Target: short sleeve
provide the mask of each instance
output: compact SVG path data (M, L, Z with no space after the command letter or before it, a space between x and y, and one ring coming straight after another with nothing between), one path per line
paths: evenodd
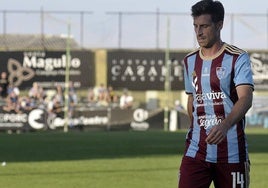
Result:
M235 86L242 85L252 85L253 88L254 84L252 72L250 59L248 53L242 53L238 58L235 64L235 71L234 80Z

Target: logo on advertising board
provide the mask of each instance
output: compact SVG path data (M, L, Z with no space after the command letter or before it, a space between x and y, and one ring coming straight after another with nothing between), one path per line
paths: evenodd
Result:
M171 59L167 62L168 66L166 65L164 52L143 52L123 51L114 51L112 52L108 52L108 60L107 64L108 70L108 84L113 86L115 88L121 88L125 87L134 90L164 90L165 86L166 75L167 75L170 83L171 89L183 89L183 67L181 61L184 55L183 53L177 53L171 54Z
M257 53L252 53L251 52L250 57L252 67L253 77L255 86L255 89L268 89L268 53L263 53L265 52L259 53L255 52Z
M132 121L130 125L133 130L145 130L149 129L150 126L148 122L145 121L148 119L149 115L148 111L140 108L136 109L133 113L133 117L134 121Z
M35 109L31 111L30 112L28 116L28 122L30 126L34 129L41 129L45 128L46 124L45 126L45 111L42 109Z
M0 128L21 128L27 123L27 119L28 117L27 113L20 113L20 114L9 112L1 111L0 114Z
M85 115L69 118L68 121L69 126L76 126L81 125L85 126L96 125L106 125L109 123L109 119L106 114L101 116L100 116L96 114L94 116L90 116L90 114L83 114ZM63 117L57 116L53 116L55 117L49 117L48 120L48 125L50 129L55 129L60 127L64 127L66 121Z
M22 82L25 81L31 80L34 76L34 71L32 69L25 67L22 66L16 59L10 58L7 65L9 74L9 83L11 83L15 86L17 86L21 85Z
M34 109L30 111L25 111L20 113L10 112L2 110L0 112L0 129L11 129L16 128L27 129L28 126L33 129L36 130L44 129L47 125L45 119L47 114L46 114L45 110L41 109Z
M3 71L8 71L8 78L10 83L23 89L31 87L33 82L38 82L41 87L47 88L51 88L55 87L55 84L60 84L64 85L66 72L66 67L69 63L69 73L70 79L73 83L74 87L78 88L81 87L89 87L94 85L95 77L93 57L93 52L87 51L77 51L71 52L70 60L69 62L67 57L66 52L62 51L35 51L25 52L20 51L16 52L1 52L0 61L8 64L6 66L4 63L0 66Z

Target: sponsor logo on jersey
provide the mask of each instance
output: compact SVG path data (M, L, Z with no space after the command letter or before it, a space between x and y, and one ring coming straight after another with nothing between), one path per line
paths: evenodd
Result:
M216 125L220 124L223 120L223 117L218 117L215 115L210 115L206 116L201 116L197 119L199 119L199 123L200 127L205 127L203 128L207 130L209 129Z
M211 100L222 99L227 98L227 97L224 92L208 92L210 93L206 93L196 94L196 99L198 103L201 103L207 100Z

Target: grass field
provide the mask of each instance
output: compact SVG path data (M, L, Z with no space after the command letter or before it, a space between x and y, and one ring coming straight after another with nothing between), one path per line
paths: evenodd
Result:
M123 132L117 131L108 132L94 131L80 132L74 131L69 133L57 132L38 132L18 134L0 134L0 162L6 161L6 166L0 166L0 188L107 188L173 188L177 187L177 176L184 145L185 131L171 132L154 131L142 132L127 131ZM250 150L251 162L251 188L263 188L267 187L268 181L268 129L247 129Z

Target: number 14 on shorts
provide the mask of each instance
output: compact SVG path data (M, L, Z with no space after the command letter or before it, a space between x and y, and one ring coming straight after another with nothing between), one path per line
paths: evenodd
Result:
M238 187L244 188L244 174L243 174L239 172L231 172L231 174L233 178L233 184L232 188L236 188L237 185L242 185Z

